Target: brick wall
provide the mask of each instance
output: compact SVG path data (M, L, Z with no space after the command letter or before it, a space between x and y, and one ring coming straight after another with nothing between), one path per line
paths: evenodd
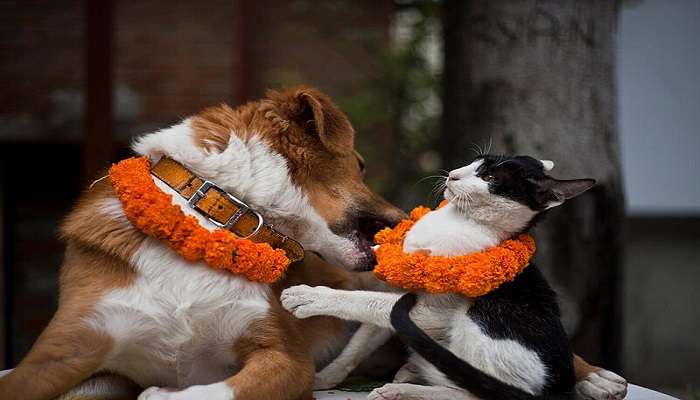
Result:
M83 33L83 7L81 1L73 0L69 1L65 0L52 2L27 0L15 2L0 2L0 83L0 139L10 137L14 139L27 140L39 138L54 133L54 129L63 125L53 113L56 108L51 104L60 101L59 97L70 91L77 92L81 90L84 75L82 65Z
M172 2L160 0L116 1L114 45L117 137L125 143L130 136L176 121L209 105L240 100L232 98L241 81L247 86L249 99L261 96L265 88L304 83L320 87L336 97L354 94L360 85L372 77L378 65L375 61L376 49L387 46L389 17L392 10L392 1L362 1L263 0L249 3L247 7L236 7L236 2L223 0ZM0 2L0 121L0 140L80 140L84 70L84 3L79 0ZM244 10L249 14L245 21L248 39L243 53L236 50L237 14ZM236 57L245 57L247 77L236 76Z
M6 279L5 274L5 255L4 251L5 239L5 225L3 195L0 195L0 310L5 310L6 295L5 290ZM6 318L0 318L0 369L6 368L5 362L6 358L5 350L6 342ZM0 193L3 193L4 187L4 183L2 179L2 174L0 174ZM2 311L0 311L0 317L4 316L2 315Z
M127 87L138 95L141 103L139 118L146 120L165 120L190 114L203 107L231 100L232 87L234 2L225 0L170 2L152 0L148 1L119 1L116 8L116 85Z
M292 83L305 83L320 87L335 97L342 97L356 93L359 85L372 78L378 67L376 59L377 47L388 45L389 21L393 5L391 1L343 1L339 0L321 1L291 1L285 4L275 0L259 0L256 9L251 11L251 26L255 31L251 34L253 67L253 84L252 91L255 96L261 96L265 88Z
M338 98L354 95L372 77L377 67L374 59L377 49L387 46L389 15L392 9L391 1L293 0L230 1L212 0L176 2L160 0L118 1L114 14L115 142L123 147L132 136L160 128L210 105L241 100L234 98L244 83L248 98L260 97L266 87L305 83L317 86ZM56 236L56 226L79 193L80 182L84 65L84 2L72 0L41 1L26 0L21 2L0 2L0 179L7 185L18 185L31 179L37 171L45 171L40 194L25 189L21 195L8 191L1 192L6 225L6 274L10 291L6 297L10 313L8 362L11 366L23 356L51 317L56 305L57 274L64 249ZM249 15L243 19L249 40L242 46L236 35L242 11ZM31 169L19 168L27 153L36 158ZM248 74L242 77L237 66L242 61L246 62ZM60 188L49 189L47 184L62 181Z

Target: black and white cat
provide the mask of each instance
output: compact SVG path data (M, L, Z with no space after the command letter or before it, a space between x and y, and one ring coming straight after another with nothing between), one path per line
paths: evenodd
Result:
M555 294L535 265L529 265L515 280L480 298L473 299L457 294L398 293L336 290L325 287L295 286L282 293L282 305L299 318L327 315L393 329L413 352L408 365L402 369L402 383L386 385L372 392L368 399L428 399L432 400L489 399L567 398L573 395L575 381L569 342L561 323ZM481 156L468 166L451 171L446 181L445 198L450 202L445 207L428 213L411 228L404 242L404 252L426 251L433 255L452 256L481 251L530 228L538 215L591 188L596 181L590 179L558 180L544 174L553 168L553 163L524 156L501 157Z

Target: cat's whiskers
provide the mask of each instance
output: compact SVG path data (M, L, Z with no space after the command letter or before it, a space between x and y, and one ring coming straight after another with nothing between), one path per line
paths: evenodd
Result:
M453 201L458 209L470 214L472 213L472 207L473 199L468 192L458 192L460 193L455 193L455 197Z
M435 199L439 196L441 192L445 190L449 172L441 169L442 170L438 170L445 175L432 175L424 177L420 179L413 185L414 187L427 180L436 179L436 182L432 186L428 196L429 202Z
M465 195L466 195L469 211L471 214L472 210L472 204L474 200L473 199L470 193L466 192Z
M471 142L471 150L475 152L478 157L482 156L485 154L483 149L476 143Z
M446 180L437 183L434 189L434 194L436 195L440 195L445 190L447 186L446 184Z
M463 203L465 204L465 208L470 215L472 212L471 201L469 197L467 196L465 196L461 199L463 199Z
M420 180L424 180L427 178L437 178L434 185L432 190L431 193L434 192L444 189L447 184L447 181L449 172L445 171L441 171L445 173L445 175L432 175L428 177L427 177Z
M460 197L456 197L455 199L457 204L456 204L458 209L463 210L464 210L466 205L465 206L464 198Z
M446 179L446 176L440 175L430 175L432 176L427 176L423 178L422 178L415 183L414 186L419 184L424 181L430 179L436 179L434 178L441 179Z
M510 159L506 159L502 161L501 161L496 164L496 167L499 167L510 162L512 162L514 161ZM503 157L505 156L500 156Z
M446 188L447 184L447 177L443 175L442 180L436 182L433 188L430 193L430 199L428 199L432 201L435 197L435 199L442 193L443 193Z

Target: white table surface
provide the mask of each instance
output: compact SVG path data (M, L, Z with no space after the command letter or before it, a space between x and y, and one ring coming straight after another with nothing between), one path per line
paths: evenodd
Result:
M628 393L625 400L678 400L677 398L661 393L657 392L632 384L630 384L628 388ZM366 400L368 392L345 392L338 390L332 390L328 391L318 391L314 393L315 400ZM10 372L7 370L5 371L0 371L0 377Z
M628 400L677 400L676 398L631 384L630 383L628 390L628 394L625 399ZM368 393L350 392L345 392L337 390L333 390L329 391L318 391L314 393L315 400L366 400Z

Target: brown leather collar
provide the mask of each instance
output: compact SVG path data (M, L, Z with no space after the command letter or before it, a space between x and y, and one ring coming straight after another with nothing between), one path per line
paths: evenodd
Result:
M302 260L304 256L304 250L300 243L289 237L273 229L271 225L265 223L262 215L234 196L226 192L212 183L197 176L181 164L171 158L163 157L151 168L151 173L172 188L188 201L189 206L202 214L221 229L227 229L239 236L260 243L264 242L268 243L274 248L283 249L291 262Z

